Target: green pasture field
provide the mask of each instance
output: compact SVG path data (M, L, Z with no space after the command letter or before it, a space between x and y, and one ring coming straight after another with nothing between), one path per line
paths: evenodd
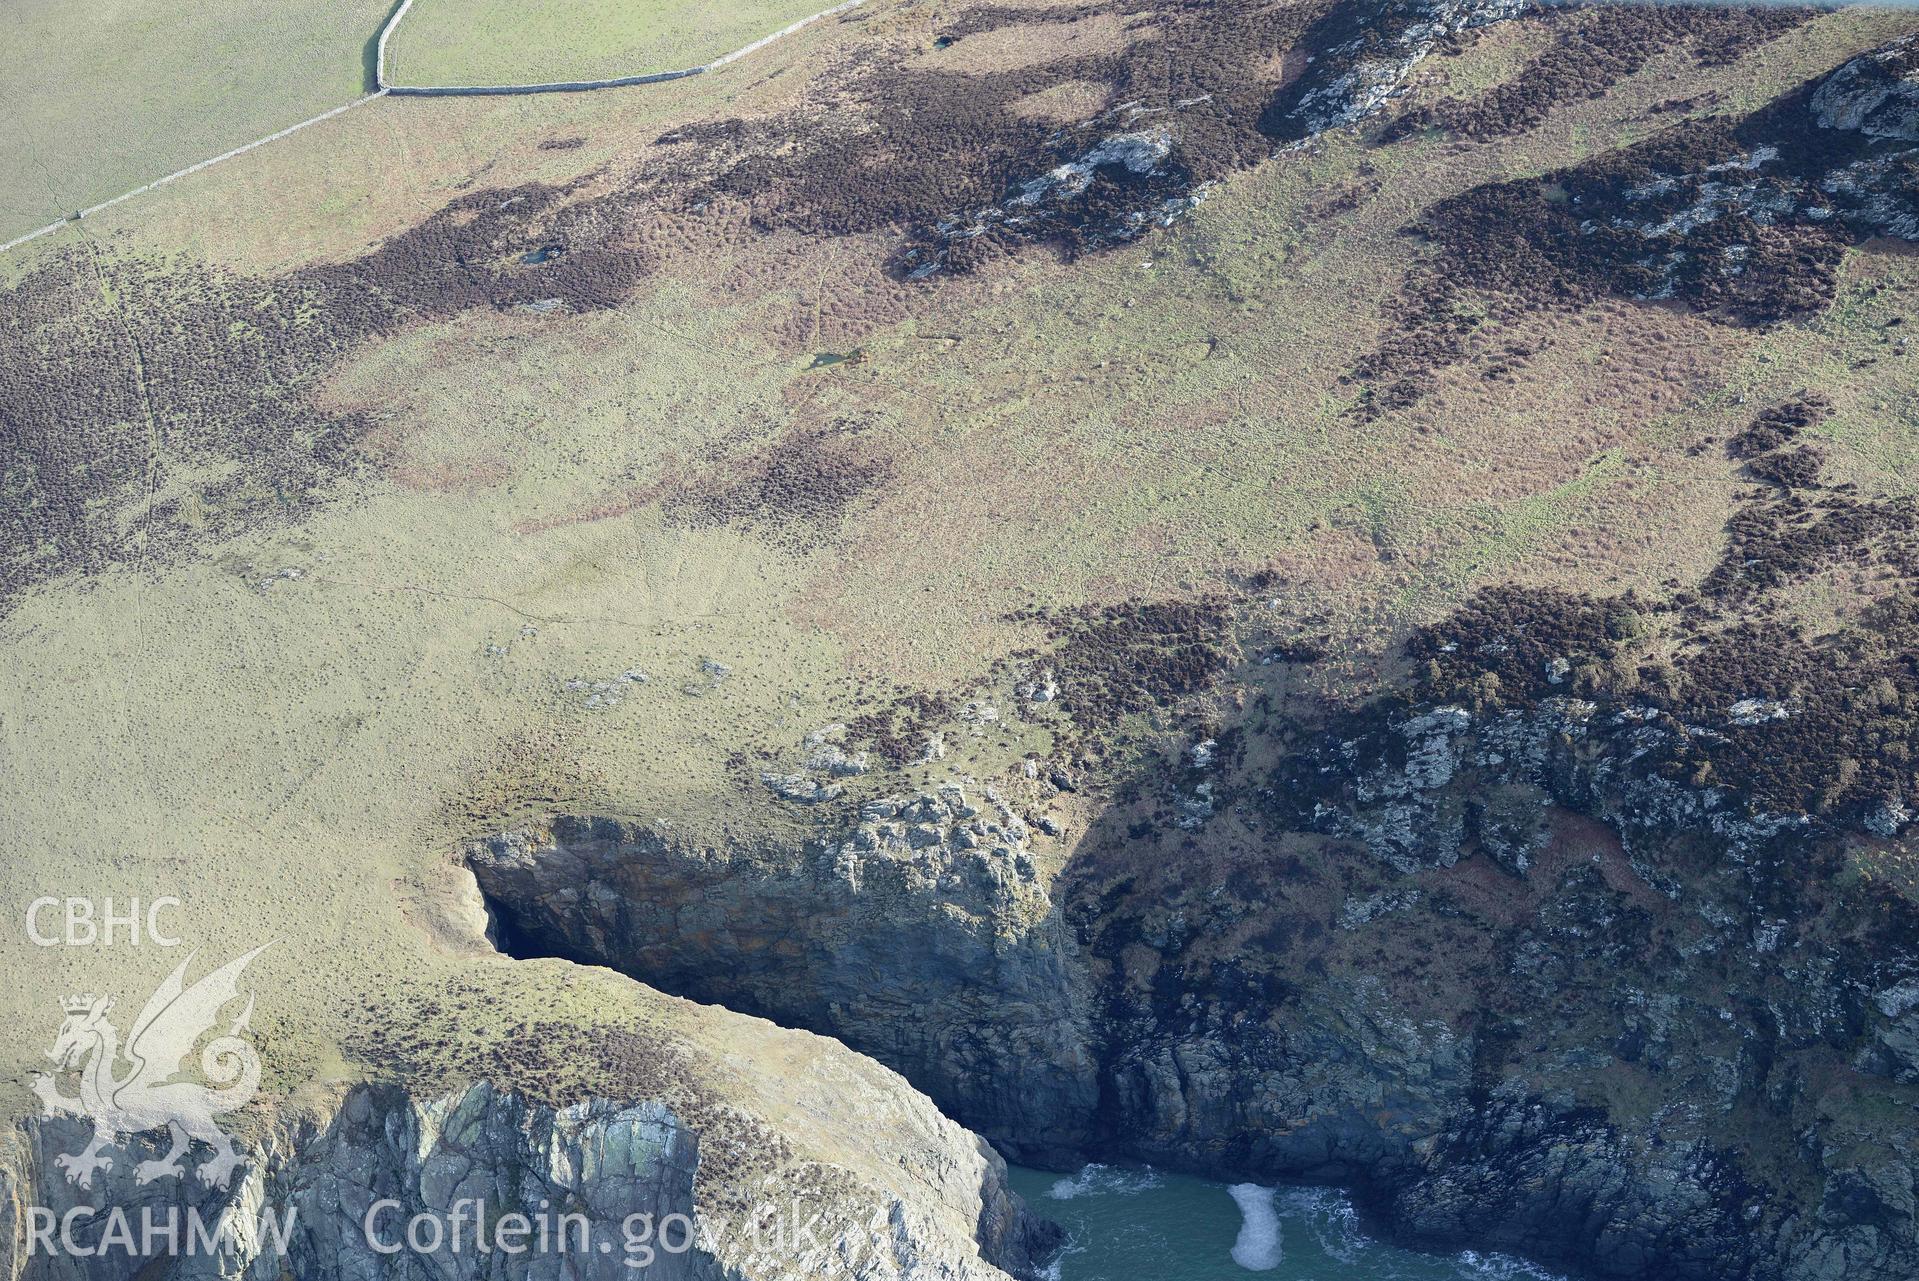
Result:
M0 241L16 235L352 100L370 90L370 44L392 0L337 0L321 4L266 0L106 0L81 7L53 0L14 0L0 8L0 110L5 112L8 139L0 148Z
M696 67L766 36L826 6L823 0L741 0L725 4L688 3L684 0L564 0L538 7L508 0L416 0L389 39L387 77L390 83L427 86L507 84L612 78Z

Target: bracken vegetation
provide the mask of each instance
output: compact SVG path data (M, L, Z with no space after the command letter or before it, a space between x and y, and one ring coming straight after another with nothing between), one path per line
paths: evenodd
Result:
M1128 237L1135 219L1206 182L1266 158L1272 142L1255 127L1279 78L1277 62L1298 40L1317 8L1238 0L1223 4L1122 2L1035 10L987 8L972 11L939 35L945 49L1014 24L1040 28L1108 14L1126 23L1131 48L985 72L945 71L874 55L857 66L843 94L856 107L826 119L732 120L668 135L683 176L696 181L688 206L725 198L742 203L754 228L831 235L910 229L906 252L938 250L947 269L962 272L1011 247L1044 241L1076 252ZM1142 175L1115 163L1099 166L1085 191L1057 205L1042 203L1010 217L967 226L973 212L993 208L1110 136L1135 132L1164 133L1171 145L1165 163ZM1111 107L1083 123L1061 126L1011 111L1016 103L1064 82L1099 85Z
M95 245L48 261L8 290L0 314L0 489L11 515L0 531L0 604L59 573L169 556L260 521L296 517L375 451L365 416L315 410L308 393L350 353L408 326L479 308L583 311L617 305L656 262L651 247L711 218L734 218L754 232L899 233L898 272L966 271L1009 249L1044 241L1076 254L1145 234L1214 179L1269 157L1286 103L1313 69L1305 57L1378 6L1113 0L1045 9L976 8L941 29L933 55L1012 30L1044 47L1044 30L1100 19L1117 35L1101 49L996 69L990 55L959 69L884 40L854 56L833 115L791 113L697 125L657 139L641 178L470 192L361 257L266 278L130 263ZM1492 295L1491 323L1609 295L1669 295L1732 323L1769 323L1822 305L1849 232L1834 219L1724 217L1648 242L1637 227L1587 226L1629 193L1679 174L1670 192L1634 199L1637 222L1672 216L1698 193L1699 176L1765 142L1783 147L1793 176L1835 159L1829 139L1810 137L1804 102L1794 98L1740 121L1705 121L1541 180L1489 185L1434 207L1418 226L1440 253L1408 282L1393 335L1357 369L1365 413L1414 401L1489 321L1464 306L1466 279ZM880 448L831 436L797 438L693 480L668 499L670 520L694 524L744 520L795 546L817 538L888 473ZM1576 29L1619 37L1567 42L1520 84L1566 79L1608 46L1627 62L1661 41L1687 41L1700 59L1723 58L1802 19L1798 12L1667 9L1587 17ZM1016 105L1065 82L1090 89L1099 103L1065 124L1019 112ZM1474 110L1522 122L1530 108L1494 93ZM1805 479L1806 459L1769 461L1774 480Z
M1024 685L1028 693L1050 681L1056 694L1044 701L1065 719L1054 724L1056 760L1090 762L1106 756L1125 718L1159 711L1178 712L1186 701L1207 691L1239 660L1234 632L1235 604L1219 595L1184 601L1131 601L1061 610L1024 609L1007 620L1035 624L1046 633L1046 647L1017 650L996 666L985 685ZM873 749L892 765L920 760L929 740L950 728L964 715L969 693L907 691L871 700L870 709L846 720L850 739Z
M689 474L662 486L662 507L668 521L686 529L750 523L780 545L803 551L837 530L844 517L865 497L883 485L893 473L893 462L877 442L864 440L858 425L843 423L833 428L809 430L784 438L744 458L731 461L718 449Z
M1054 644L1044 655L1033 653L1029 658L1050 663L1059 679L1061 707L1085 733L1110 728L1126 717L1169 707L1208 688L1236 658L1230 604L1223 598L1209 597L1187 601L1129 601L1107 606L1088 606L1060 613L1044 620Z
M532 185L466 195L360 258L262 280L175 264L159 270L94 248L72 251L39 267L6 292L0 311L0 485L10 516L0 533L0 605L56 574L161 557L259 521L297 517L357 462L372 424L364 415L317 412L307 393L360 343L474 308L611 306L647 270L647 259L624 242L625 213L611 196L575 199L573 189ZM180 482L198 474L214 478L188 494Z
M1603 599L1512 585L1493 589L1409 640L1407 654L1422 665L1419 701L1463 701L1481 707L1523 707L1568 694L1593 700L1606 712L1667 730L1660 769L1681 782L1732 787L1766 811L1813 814L1842 825L1867 824L1919 796L1919 510L1908 500L1865 501L1817 484L1818 452L1793 442L1823 412L1820 401L1804 399L1767 410L1727 444L1727 454L1764 483L1729 520L1727 549L1698 589L1654 602L1631 595ZM1792 615L1779 593L1835 566L1874 573L1878 593L1835 627L1815 634Z
M1768 327L1819 311L1830 303L1842 254L1898 215L1883 193L1914 189L1896 170L1911 165L1915 153L1855 129L1822 128L1807 84L1745 117L1711 117L1682 123L1643 143L1534 178L1486 184L1432 206L1409 230L1434 245L1435 256L1411 270L1394 308L1394 329L1354 370L1364 417L1413 404L1437 386L1436 371L1463 360L1477 340L1541 311L1583 308L1607 297L1670 301L1726 325ZM1857 164L1860 189L1830 176ZM1764 35L1764 12L1744 15Z
M1429 129L1478 140L1525 132L1542 123L1552 111L1567 102L1601 97L1619 81L1639 71L1651 57L1673 47L1688 47L1700 66L1728 65L1748 50L1810 20L1817 11L1798 7L1759 8L1697 7L1658 4L1607 6L1589 9L1555 6L1536 9L1532 17L1556 29L1555 42L1508 80L1469 99L1445 100L1406 111L1382 132L1381 141L1391 142Z

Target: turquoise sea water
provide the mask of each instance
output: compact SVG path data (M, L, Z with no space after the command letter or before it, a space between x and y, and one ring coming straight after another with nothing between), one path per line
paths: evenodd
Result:
M1070 1235L1065 1251L1052 1265L1051 1281L1558 1281L1552 1273L1508 1257L1482 1254L1432 1255L1401 1250L1369 1238L1360 1229L1350 1202L1337 1190L1228 1185L1177 1175L1092 1165L1071 1176L1013 1168L1011 1183L1036 1212L1061 1224Z

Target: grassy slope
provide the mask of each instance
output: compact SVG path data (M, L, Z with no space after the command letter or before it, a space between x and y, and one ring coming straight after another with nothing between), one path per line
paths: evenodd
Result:
M832 643L770 645L760 612L783 571L763 548L730 535L662 538L654 522L610 522L550 537L533 555L511 530L533 494L551 496L583 481L565 439L528 435L523 418L491 414L486 437L460 439L461 423L418 438L417 461L531 446L511 488L489 496L460 485L376 483L308 526L242 538L196 566L109 575L83 592L47 591L0 623L10 678L0 699L0 823L17 854L0 867L0 895L16 925L0 933L0 967L18 979L0 1000L22 1034L8 1040L0 1107L10 1117L38 1112L28 1090L70 991L113 992L120 1029L187 948L34 948L18 923L39 895L185 900L172 919L199 957L192 972L272 939L248 975L267 1098L304 1100L333 1095L366 1070L342 1048L355 1033L380 1035L369 1006L471 983L468 1009L402 1015L406 1033L482 1047L530 1019L662 1036L676 1058L643 1057L626 1092L662 1097L758 1163L777 1151L835 1167L866 1188L910 1198L936 1142L955 1141L897 1106L848 1107L898 1087L892 1074L821 1039L660 996L609 971L505 962L477 942L477 905L447 873L453 839L556 797L644 798L649 811L725 817L714 781L737 724L780 725L797 712L783 694L836 668ZM533 117L522 103L451 104L408 131L397 120L419 104L384 103L363 121L350 116L85 226L103 253L228 252L247 265L336 252L436 205L466 164L540 165L536 144L567 106ZM683 305L669 296L610 319L624 388L684 383ZM591 108L641 126L715 104L751 81L742 75ZM589 714L561 685L572 675L614 674L637 664L657 678L614 717ZM345 376L339 394L411 374L404 362L433 345L491 341L471 321L450 325ZM730 366L703 371L733 388L706 422L765 406L778 381ZM677 691L707 654L731 661L743 677L697 699ZM619 433L595 434L592 409L562 421L601 463ZM418 187L388 181L390 144L402 135L423 176ZM25 260L74 246L72 230L31 248ZM427 1089L470 1072L427 1064ZM949 1242L971 1241L974 1222L941 1222ZM722 1183L718 1196L762 1195L757 1168L749 1190ZM492 138L500 147L475 162L474 141ZM530 1085L569 1087L551 1070ZM443 382L426 395L461 399Z
M389 81L415 85L516 83L617 77L692 67L744 46L826 6L814 0L740 0L736 3L687 5L680 0L568 0L534 7L505 0L417 0L389 41Z
M356 98L365 90L364 48L388 10L388 0L349 0L320 4L265 0L107 0L81 8L48 0L23 0L0 7L0 107L7 113L9 142L0 152L0 240Z
M456 839L550 805L660 817L703 831L780 823L758 790L732 791L725 759L741 747L790 752L803 732L854 710L853 674L954 682L1031 637L999 619L1012 607L1204 590L1235 564L1279 563L1295 606L1332 605L1359 625L1438 606L1475 582L1521 574L1593 587L1652 581L1711 555L1733 483L1723 462L1686 458L1685 444L1736 419L1731 396L1784 396L1815 370L1847 371L1874 331L1849 301L1829 321L1756 339L1650 309L1623 309L1514 392L1453 377L1427 409L1360 428L1339 417L1336 376L1373 338L1360 300L1383 297L1408 243L1393 233L1412 209L1490 176L1551 168L1673 91L1674 66L1657 65L1536 133L1460 154L1417 140L1368 157L1346 139L1231 181L1179 232L1066 269L1032 257L995 280L951 284L921 317L867 336L865 363L812 372L764 338L769 317L806 304L801 285L853 271L870 244L813 247L803 273L754 243L676 267L617 312L588 318L475 313L380 344L334 379L334 399L377 404L401 426L398 465L296 529L246 535L205 561L42 592L0 625L9 683L0 695L0 776L11 858L0 869L3 902L47 894L182 895L187 935L220 956L272 935L257 1014L281 1089L352 1076L339 1051L365 996L472 974L502 994L502 1019L551 1005L582 1018L662 1020L721 1043L744 1021L705 1020L602 972L556 984L560 966L515 967L434 943ZM765 74L845 31L810 34L770 63L641 95L464 104L383 103L89 225L114 253L190 252L248 267L342 254L433 209L467 178L504 185L561 164L589 170L678 118L767 105ZM734 530L670 530L650 504L570 522L707 441L739 439L858 408L896 445L902 469L840 544L797 556ZM0 934L0 967L34 977L0 995L0 1017L21 1030L0 1065L13 1109L70 987L144 991L174 959L144 952L41 952ZM1903 361L1834 377L1838 460L1909 487L1919 426L1876 407L1910 402L1919 381ZM1871 40L1868 17L1837 15L1786 38L1757 61L1688 78L1757 97ZM1683 399L1642 396L1628 378L1655 342L1713 352ZM638 666L655 678L610 711L589 711L562 685ZM1041 731L1017 725L955 753L953 771L1003 769ZM1336 219L1314 219L1315 200L1355 179L1368 158L1391 180ZM1913 296L1914 259L1860 255L1853 267ZM682 691L710 655L734 676L699 697ZM579 152L539 153L541 137L586 136Z
M605 973L517 990L514 968L463 951L473 925L445 892L452 840L552 796L644 796L648 813L711 813L712 782L741 722L796 737L787 694L837 668L830 642L771 645L762 612L786 566L738 535L661 535L655 522L609 522L556 532L530 557L511 524L604 476L581 473L573 432L594 464L608 464L630 427L596 400L528 437L528 417L477 404L408 443L418 480L374 484L307 526L244 538L197 566L107 575L97 591L41 593L0 622L0 642L22 675L0 694L0 814L22 856L0 869L0 899L18 914L39 894L185 899L181 931L210 958L278 939L257 965L257 1025L270 1036L269 1087L290 1090L349 1081L339 1042L365 1023L362 1001L400 990L429 990L482 966L504 1012L673 1024L679 1036L726 1041L746 1020L706 1020ZM616 99L376 105L85 223L84 235L110 253L193 253L254 269L344 251L435 206L479 164L507 179L541 175L538 141L556 127L659 127L755 82L743 73ZM8 989L6 1012L27 1021L2 1073L8 1113L35 1107L24 1090L69 990L112 990L131 1004L179 960L156 949L36 949L17 928L0 933L0 966L33 979ZM669 293L597 321L604 368L580 365L577 331L525 337L550 346L555 379L516 386L541 411L567 374L657 390L688 385L685 301ZM499 317L460 319L382 350L340 379L341 395L394 395L438 345L471 356ZM755 381L736 370L689 421L720 430L744 412L770 413L781 369ZM560 687L572 676L615 675L638 664L657 678L616 715L591 715ZM429 476L443 462L475 455L525 456L509 487L485 494ZM744 675L701 699L676 692L710 655ZM674 397L663 397L639 439L672 442ZM78 243L70 229L22 252L13 269ZM463 403L457 378L422 384L423 403ZM419 176L414 185L390 182L395 145ZM260 586L285 567L306 575Z

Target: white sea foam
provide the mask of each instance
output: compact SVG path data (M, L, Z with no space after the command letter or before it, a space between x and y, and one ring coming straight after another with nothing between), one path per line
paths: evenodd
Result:
M1282 1214L1288 1219L1304 1221L1322 1251L1335 1261L1349 1266L1358 1262L1359 1256L1376 1244L1360 1228L1357 1211L1347 1194L1338 1189L1323 1187L1298 1187L1285 1190L1280 1197Z
M1050 1199L1067 1200L1080 1196L1105 1194L1129 1195L1147 1191L1160 1186L1162 1179L1152 1168L1127 1169L1094 1163L1084 1167L1073 1176L1057 1180L1046 1193Z
M1558 1275L1523 1260L1497 1253L1482 1254L1468 1249L1455 1257L1463 1276L1483 1281L1563 1281Z
M1250 1183L1234 1184L1227 1189L1242 1213L1243 1221L1231 1253L1233 1260L1243 1268L1253 1271L1266 1271L1278 1267L1282 1258L1281 1233L1275 1190Z

